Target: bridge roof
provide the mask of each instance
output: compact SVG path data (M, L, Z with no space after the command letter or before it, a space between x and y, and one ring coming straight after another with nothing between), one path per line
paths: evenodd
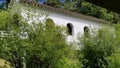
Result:
M61 13L66 15L75 17L84 19L92 21L95 21L100 23L111 24L111 23L105 20L94 17L85 15L75 12L74 12L67 10L59 8L52 7L52 6L45 5L41 4L43 5L36 3L32 2L28 0L20 0L21 3L29 4L30 5L34 5L39 8L49 11L57 13Z

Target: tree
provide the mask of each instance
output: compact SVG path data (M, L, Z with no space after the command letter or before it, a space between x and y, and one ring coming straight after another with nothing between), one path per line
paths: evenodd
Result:
M56 26L53 24L50 23L55 23L50 19L49 18L47 22L46 20L46 24L42 22L37 23L33 22L33 24L28 24L27 21L23 21L20 14L14 13L10 13L14 11L10 10L7 10L9 11L4 11L0 12L0 32L1 30L0 37L0 58L8 61L12 64L10 65L16 68L24 68L22 67L26 66L26 68L31 68L29 67L36 68L71 68L77 68L81 66L78 61L76 57L75 58L76 52L73 46L69 44L66 43L66 37L64 33L62 32L65 32L65 28L58 26ZM47 26L50 25L52 26ZM33 16L32 14L31 16ZM67 62L68 61L70 62Z
M75 55L74 48L72 48L70 44L69 46L65 41L65 36L61 33L65 30L60 28L62 27L56 26L50 27L52 26L50 23L48 23L48 20L46 23L46 27L45 25L44 27L43 25L39 23L40 24L34 24L32 27L34 28L29 27L28 30L28 39L27 39L29 42L29 46L32 46L29 48L27 48L26 54L28 57L27 56L28 62L28 66L27 64L28 68L29 68L30 65L30 68L32 64L33 68L37 67L46 68L61 68L62 66L62 68L66 67L64 68L74 67L78 67L78 63L77 58L76 60L74 53ZM70 64L67 62L66 61L67 59L70 63ZM47 27L48 24L51 25L51 26L48 26ZM67 67L66 65L67 63ZM32 60L29 60L30 59ZM75 62L72 62L73 61Z
M113 23L118 23L119 21L119 14L113 12L106 9L93 4L85 1L82 1L80 6L78 6L76 11L79 13L81 13L87 15L92 16L103 19L109 21Z
M120 36L118 28L114 30L115 29L111 26L108 28L102 28L97 31L99 32L94 32L94 35L93 35L89 37L84 37L84 36L80 38L80 45L83 45L80 48L82 49L78 52L83 55L82 59L83 59L82 61L84 68L88 68L86 67L91 68L118 68L120 67L120 63L119 60L118 62L116 58L120 59L119 58L118 56L120 55L119 44L120 40L119 39Z

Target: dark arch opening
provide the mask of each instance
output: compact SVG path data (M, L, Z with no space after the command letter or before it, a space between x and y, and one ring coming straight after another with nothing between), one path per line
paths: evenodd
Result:
M67 29L68 35L73 35L73 25L70 23L67 24Z
M88 32L90 32L88 27L86 25L84 28L84 35L85 37L89 37L90 35L90 33Z

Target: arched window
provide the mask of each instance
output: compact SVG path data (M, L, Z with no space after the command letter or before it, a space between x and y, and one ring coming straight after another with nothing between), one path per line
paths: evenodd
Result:
M90 32L88 27L86 25L84 28L84 35L85 37L89 37L90 36Z
M46 19L46 20L45 24L46 22L46 27L51 29L55 27L54 21L51 19L50 18Z
M68 23L67 26L67 30L69 35L73 35L73 25L70 23Z

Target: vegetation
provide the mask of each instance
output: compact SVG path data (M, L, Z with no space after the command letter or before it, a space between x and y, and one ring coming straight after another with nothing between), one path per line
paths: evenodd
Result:
M64 27L55 25L52 19L46 19L45 17L45 21L42 21L38 23L33 22L30 24L26 23L29 21L27 20L23 20L17 9L17 13L16 10L9 9L5 11L1 10L0 13L0 67L7 68L119 68L120 66L120 60L119 62L120 56L120 45L119 47L120 41L120 26L119 24L111 26L107 28L102 28L97 30L93 29L97 32L92 32L95 34L93 35L89 35L89 36L85 33L87 35L83 35L82 37L79 37L79 40L80 50L75 50L75 47L71 44L66 43L66 37L65 32L66 34L66 30ZM86 13L87 9L86 11L75 9L86 14L88 14L90 13ZM27 18L33 19L34 17L34 15L30 15L30 17L28 16ZM89 9L91 15L93 7ZM110 20L115 17L113 17L111 16L109 20ZM98 11L94 12L97 14ZM82 5L86 6L85 4ZM109 13L108 16L110 15Z
M120 18L119 14L113 12L101 7L95 5L89 2L87 2L84 0L41 0L43 1L39 0L34 0L32 1L37 1L39 4L39 2L44 3L48 5L53 6L59 8L61 8L72 11L79 13L81 13L87 15L92 16L103 19L116 24L117 23L119 23L120 19ZM10 1L11 0L5 0L7 1L5 5L6 7ZM2 7L0 8L3 8L4 2L2 6L1 4Z
M117 23L119 23L120 19L120 18L119 14L116 13L108 10L104 8L100 7L89 2L87 2L84 0L76 0L72 1L64 0L64 2L60 2L59 0L48 0L47 3L48 5L56 7L61 8L72 11L79 13L83 13L81 14L92 16L103 19L116 24Z
M120 19L119 14L115 13L104 8L100 7L88 2L84 1L81 3L81 7L78 7L77 12L80 13L87 15L92 16L106 20L112 23L118 23L120 21L119 17Z
M37 25L37 23L29 24L26 22L22 22L21 16L19 14L13 13L12 14L10 10L6 11L1 11L0 14L0 32L1 30L0 37L0 58L5 60L6 62L9 61L12 67L17 68L25 68L23 67L30 68L76 68L81 67L81 66L75 55L76 55L76 52L74 48L71 44L67 44L65 40L66 40L65 36L63 33L64 30L65 32L65 28L64 27L56 26L52 23L54 23L51 19L47 19L45 23L47 24L42 24L40 21Z
M120 53L119 48L120 38L119 40L120 36L119 31L118 25L116 31L110 27L110 29L108 28L103 28L99 30L97 31L99 32L94 32L95 35L94 35L90 37L84 37L84 35L81 39L80 37L80 43L82 46L81 45L81 50L79 51L80 55L83 55L83 58L81 59L80 57L80 61L82 60L82 61L84 68L119 68L120 66L120 62L116 59L119 59L120 57L119 58Z
M7 9L8 5L10 2L10 0L1 0L0 3L0 9Z

